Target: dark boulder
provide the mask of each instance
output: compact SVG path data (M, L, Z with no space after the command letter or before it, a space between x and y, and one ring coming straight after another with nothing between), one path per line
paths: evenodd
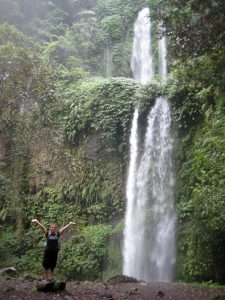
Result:
M48 281L44 280L42 281L37 283L37 291L46 292L53 292L64 291L66 287L66 283L65 282L57 281Z
M115 276L114 276L106 280L106 283L110 284L114 285L112 284L128 283L136 283L139 281L135 278L124 275L117 275Z
M9 276L13 277L18 276L16 269L13 267L7 267L9 268L4 268L0 269L0 276Z

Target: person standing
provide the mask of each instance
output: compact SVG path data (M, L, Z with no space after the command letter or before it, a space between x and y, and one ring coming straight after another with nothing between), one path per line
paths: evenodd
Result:
M58 254L60 247L59 238L61 235L70 225L75 224L74 222L69 222L69 223L58 230L57 225L55 224L51 224L48 231L45 227L45 226L36 219L32 219L32 221L31 222L38 225L45 235L46 237L46 241L43 259L43 264L44 270L43 275L44 273L44 277L47 281L49 278L49 270L50 272L50 279L54 281L54 270L56 266L57 262Z

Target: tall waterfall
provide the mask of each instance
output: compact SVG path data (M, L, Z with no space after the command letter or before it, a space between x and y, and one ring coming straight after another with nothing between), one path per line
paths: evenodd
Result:
M146 131L142 153L140 154L138 136L138 108L136 108L133 119L132 124L130 140L130 162L126 190L127 204L125 220L123 258L124 258L123 273L136 278L148 281L172 281L173 266L175 262L175 219L173 190L174 180L172 168L172 144L170 111L168 103L163 97L159 97L150 112L148 118L148 123ZM134 32L133 52L131 63L134 78L142 83L148 83L152 78L153 74L150 32L150 19L145 17L149 15L149 9L145 7L139 14L135 23ZM166 48L165 38L159 41L160 71L161 76L165 77L167 73Z
M138 233L139 228L143 222L134 219L136 216L135 212L136 206L136 179L135 175L137 171L138 147L138 108L136 107L132 123L130 139L130 160L126 191L127 204L125 222L124 238L123 261L124 259L123 268L123 273L132 276L134 276L136 272L138 261L136 260L137 250L134 244L138 242L139 232ZM149 8L145 8L139 12L137 19L134 25L134 33L133 48L131 60L131 66L134 79L144 84L150 81L154 75L153 70L151 48L151 25L149 17ZM138 218L144 215L138 214Z

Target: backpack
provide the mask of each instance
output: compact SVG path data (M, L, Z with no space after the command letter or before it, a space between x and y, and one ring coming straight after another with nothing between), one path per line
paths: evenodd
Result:
M60 249L60 245L59 238L60 234L58 233L54 234L47 232L46 236L45 249L46 250L55 250L59 251Z

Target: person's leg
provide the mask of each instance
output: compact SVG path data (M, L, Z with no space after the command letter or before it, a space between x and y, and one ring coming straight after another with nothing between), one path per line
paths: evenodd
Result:
M43 271L43 275L44 279L48 280L49 274L49 251L48 252L45 248L43 259L43 260L42 264L44 269Z
M44 279L48 280L49 269L44 268Z
M58 251L53 251L51 254L51 260L50 275L52 280L54 280L54 275L55 277L54 271L57 264Z
M50 269L51 279L54 280L54 269Z

